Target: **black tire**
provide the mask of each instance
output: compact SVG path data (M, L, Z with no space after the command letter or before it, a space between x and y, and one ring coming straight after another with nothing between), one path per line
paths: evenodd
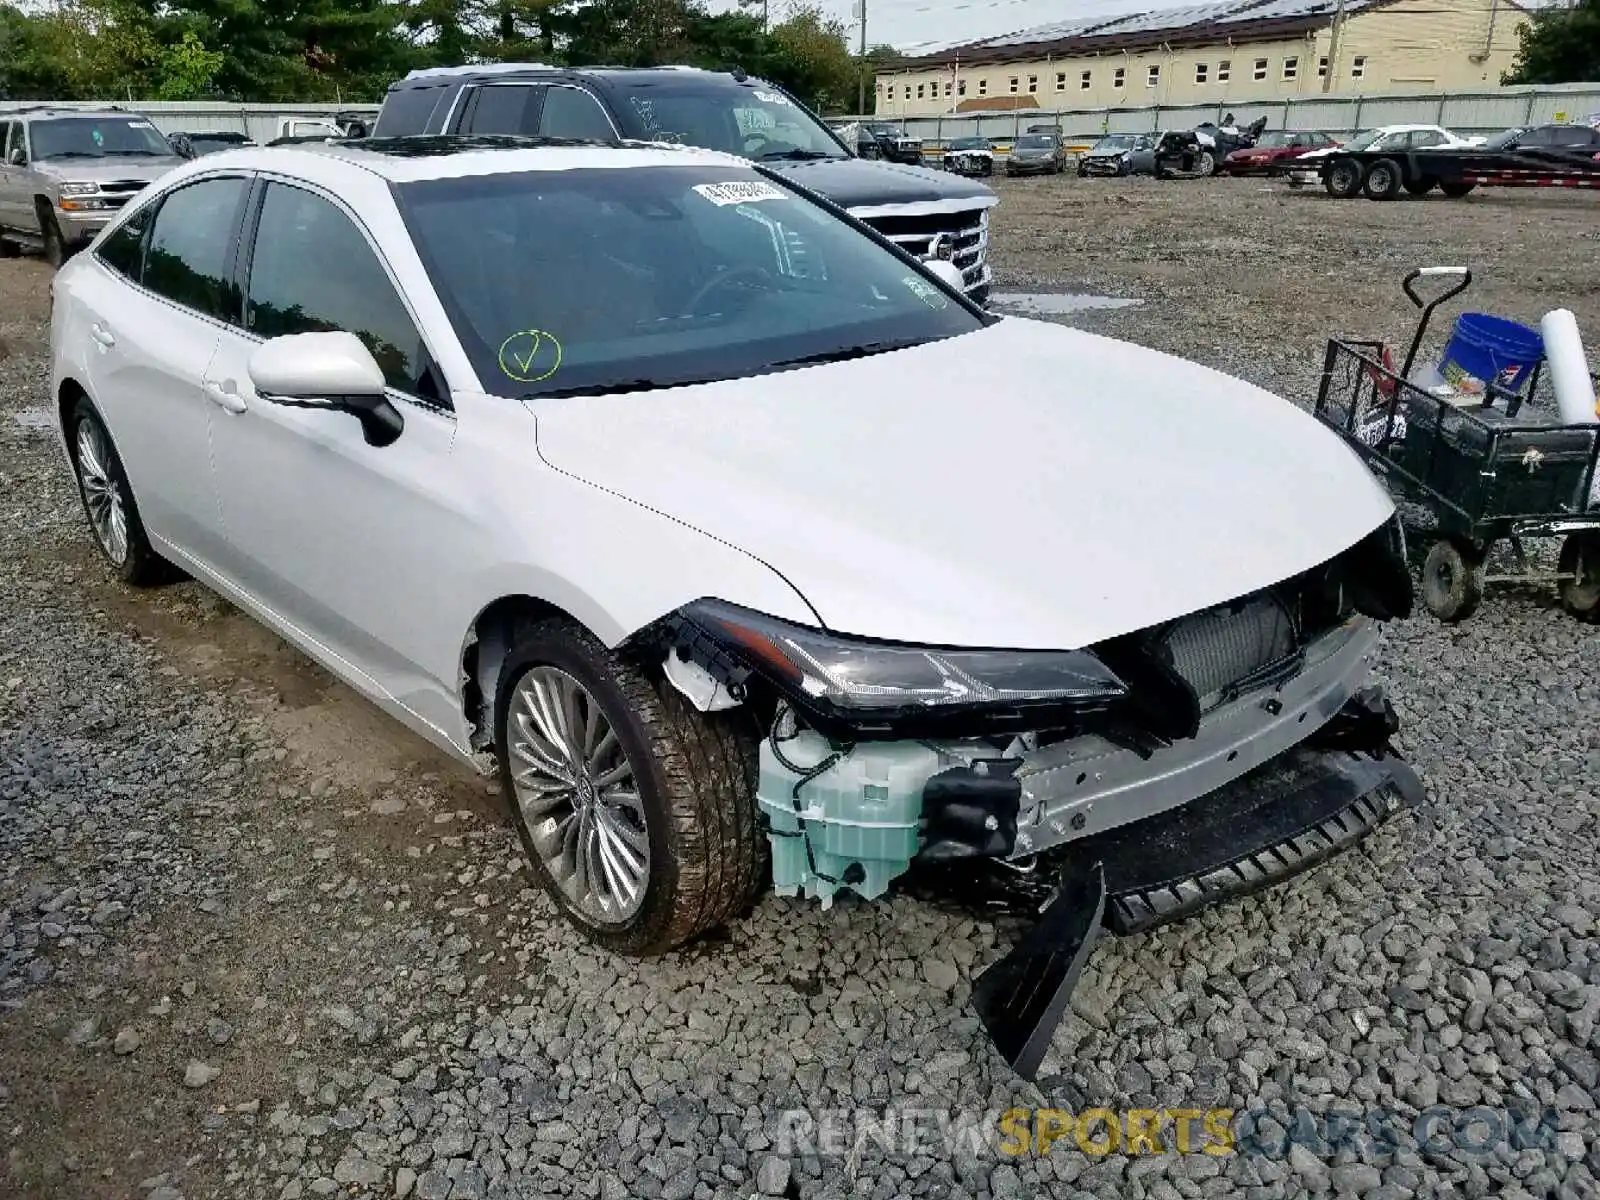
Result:
M1211 150L1202 150L1198 156L1196 164L1196 169L1199 174L1208 177L1214 176L1219 169L1220 161Z
M1580 621L1591 624L1600 624L1600 531L1571 532L1564 540L1559 558L1559 571L1564 576L1559 585L1560 602L1565 610Z
M0 236L0 259L6 259L18 257L20 252L18 245L14 242L7 239L3 236Z
M1088 178L1088 172L1081 164L1077 169L1076 174L1079 179Z
M1423 196L1429 194L1438 182L1431 178L1421 178L1404 181L1404 191L1413 196Z
M156 552L149 542L126 473L109 432L89 400L81 397L72 408L67 436L70 454L81 502L95 542L120 579L131 586L146 587L169 581L175 573L171 565ZM104 495L103 487L96 487L89 477L98 475L104 478L105 486L114 490L119 503L126 546L119 560L116 540L102 533L91 494ZM99 472L84 457L84 436L96 437L103 456Z
M591 940L613 951L638 957L664 953L742 914L770 876L769 851L757 822L755 795L758 768L756 732L743 708L720 714L699 714L668 682L650 680L635 664L607 650L591 633L568 619L553 617L524 630L501 669L496 698L495 732L502 788L535 875L567 918ZM592 919L574 904L542 860L514 787L508 726L515 690L535 667L555 668L581 685L614 731L632 773L643 808L650 862L641 905L626 921L605 924Z
M1324 180L1324 187L1330 196L1340 199L1354 198L1361 190L1365 177L1365 170L1359 161L1352 159L1338 159L1328 167Z
M1452 199L1462 198L1474 190L1476 185L1470 182L1457 180L1453 181L1446 180L1440 183L1440 189L1445 196Z
M1404 173L1401 164L1397 160L1385 158L1373 163L1367 172L1363 184L1363 190L1370 200L1391 200L1397 198L1404 185Z
M1428 553L1422 569L1422 588L1424 604L1435 617L1444 622L1458 622L1471 616L1480 605L1484 590L1484 558L1470 547L1442 538L1433 544Z
M52 267L58 269L63 266L70 256L64 236L53 213L42 201L37 206L37 211L44 257Z
M1125 161L1118 165L1118 177L1128 177L1133 173L1133 169L1131 161Z

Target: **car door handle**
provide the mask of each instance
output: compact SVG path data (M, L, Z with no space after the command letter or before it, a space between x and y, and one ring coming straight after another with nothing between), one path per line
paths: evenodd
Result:
M97 322L92 325L90 331L92 339L103 348L110 348L116 346L116 338L110 329L103 324Z
M208 398L221 408L231 413L243 413L248 408L244 399L238 392L237 386L232 379L221 383L207 381L204 386Z

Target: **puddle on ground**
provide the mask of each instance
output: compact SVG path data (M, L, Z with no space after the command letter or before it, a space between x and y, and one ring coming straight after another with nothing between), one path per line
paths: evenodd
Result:
M45 432L53 432L56 425L56 414L47 408L39 407L29 407L14 412L12 416L16 423L26 430Z
M1024 316L1056 316L1091 310L1117 309L1142 305L1142 300L1076 293L1000 293L989 296L989 306Z

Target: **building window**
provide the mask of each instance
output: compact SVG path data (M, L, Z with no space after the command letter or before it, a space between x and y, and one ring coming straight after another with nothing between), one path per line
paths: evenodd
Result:
M1125 68L1119 67L1114 70L1113 84L1115 88L1120 89L1125 86Z
M1030 76L1028 80L1028 89L1029 93L1037 93L1038 89L1038 76Z
M1286 57L1283 62L1282 73L1282 79L1285 81L1291 81L1297 78L1298 65L1298 57Z
M1357 56L1353 58L1351 66L1351 79L1363 79L1365 75L1366 60L1366 56Z
M889 84L886 90L887 99L892 101L895 97L895 85Z
M987 94L988 82L986 78L978 80L978 95L983 96Z
M1010 93L1015 94L1019 91L1019 80L1016 76L1009 79L1009 89Z
M1231 60L1223 60L1218 63L1216 73L1216 78L1217 82L1222 83L1229 82L1231 75Z
M965 80L960 80L957 84L957 96L966 96L966 89L967 85Z
M1081 72L1080 81L1080 90L1089 90L1091 86L1092 76L1091 71L1086 70Z
M925 92L925 85L921 84L917 84L917 99L923 99Z
M1067 76L1065 72L1061 72L1056 74L1055 86L1055 90L1060 91L1066 90L1067 82Z
M1150 65L1147 71L1147 88L1153 88L1158 86L1160 77L1160 67L1157 65Z
M1208 81L1209 65L1205 63L1197 63L1195 67L1194 83L1198 85L1205 85Z
M1327 56L1323 56L1319 58L1318 76L1319 80L1327 77L1329 66L1329 60Z
M947 98L951 96L953 92L953 85L949 82L944 83L944 94Z
M1268 64L1268 60L1264 58L1254 60L1253 75L1254 80L1258 81L1262 81L1267 78Z

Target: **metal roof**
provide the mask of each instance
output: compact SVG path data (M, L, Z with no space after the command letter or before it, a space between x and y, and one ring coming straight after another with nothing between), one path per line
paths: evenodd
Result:
M907 66L949 61L958 56L964 62L991 62L1025 58L1037 53L1070 54L1158 45L1203 43L1213 40L1252 40L1292 35L1329 24L1338 5L1337 0L1220 0L1216 2L1130 14L1078 18L1037 26L988 38L906 56L902 61ZM1347 15L1392 1L1388 0L1346 0Z

